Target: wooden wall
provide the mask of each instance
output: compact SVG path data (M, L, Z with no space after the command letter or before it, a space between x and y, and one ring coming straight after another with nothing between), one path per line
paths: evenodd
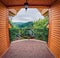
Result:
M49 19L50 17L49 24L49 42L48 43L49 47L52 51L56 57L56 58L60 58L60 0L56 2L51 6L51 8L49 10L49 17L50 15Z
M0 2L0 56L6 51L9 46L9 40L8 27L8 11L6 7L2 4Z

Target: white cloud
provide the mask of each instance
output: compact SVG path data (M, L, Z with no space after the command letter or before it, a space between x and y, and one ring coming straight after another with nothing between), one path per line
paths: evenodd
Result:
M43 16L42 16L40 12L39 13L38 9L34 8L28 8L28 10L26 12L24 8L22 8L17 14L17 15L13 17L12 21L15 22L24 22L35 21L39 19L39 18L43 19L45 17Z

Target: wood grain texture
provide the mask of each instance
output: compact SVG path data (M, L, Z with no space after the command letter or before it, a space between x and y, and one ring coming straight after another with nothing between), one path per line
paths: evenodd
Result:
M40 5L42 6L43 5L50 5L56 0L28 0L29 5L36 5L34 6L38 5L36 6ZM22 4L23 6L26 0L0 0L7 6L19 6L20 5L21 6Z
M7 8L2 4L0 2L0 56L5 52L9 45L9 40L8 27L8 15L7 17L8 13Z
M50 18L49 25L49 29L50 27L49 32L49 40L48 45L54 54L55 54L56 58L60 58L60 0L58 1L52 5L49 11Z

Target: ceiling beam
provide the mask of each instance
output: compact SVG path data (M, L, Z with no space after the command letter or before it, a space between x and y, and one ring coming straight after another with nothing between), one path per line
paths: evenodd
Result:
M40 12L42 9L49 9L49 7L47 6L29 6L29 8L35 8L39 9ZM8 7L8 9L14 9L18 12L21 8L24 8L24 6L11 6L13 7Z
M51 5L39 4L29 4L29 6L50 6L54 4L57 0L54 0L51 4ZM1 0L0 1L0 2L4 4L4 5L8 7L19 6L25 6L23 4L17 5L12 4L14 5L7 5Z
M5 6L7 5L3 2L1 1L3 0L0 0L1 3Z
M54 0L54 1L51 5L51 6L57 1L59 0Z
M49 6L30 6L27 8L49 8ZM7 8L13 8L11 9L18 8L24 8L24 6L13 6L11 7L11 6Z
M49 6L51 5L47 5L39 4L29 4L29 6ZM18 5L5 5L8 7L19 6L25 6L22 4Z

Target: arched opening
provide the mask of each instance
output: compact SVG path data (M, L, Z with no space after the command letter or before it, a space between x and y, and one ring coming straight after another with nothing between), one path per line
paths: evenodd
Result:
M39 9L36 8L28 8L27 11L24 8L20 9L16 15L13 16L13 14L11 15L11 11L9 16L10 19L9 20L11 25L11 28L10 28L10 39L11 39L11 41L13 41L16 40L17 38L21 40L21 39L29 39L30 38L31 39L32 37L34 37L34 39L42 40L47 42L48 41L48 28L47 29L48 21L49 19L48 19L48 12L50 11L48 9L44 9L42 11L39 11ZM16 30L14 31L14 29ZM14 34L14 32L16 33ZM13 36L15 36L13 37ZM45 11L45 12L44 11ZM17 31L18 30L18 31ZM16 31L16 32L15 31ZM24 32L23 31L24 31Z

